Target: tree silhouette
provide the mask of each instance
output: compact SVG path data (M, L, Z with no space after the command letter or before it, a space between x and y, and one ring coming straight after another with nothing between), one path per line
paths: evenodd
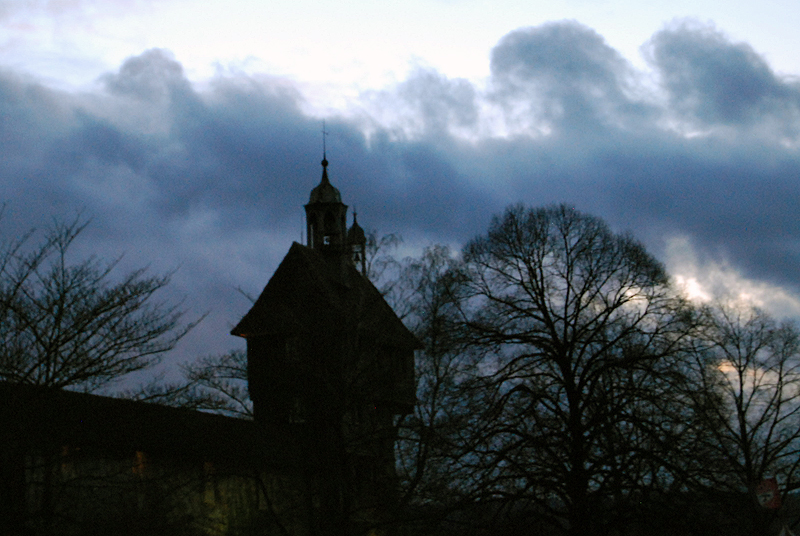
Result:
M475 500L493 505L488 511L550 526L551 530L577 535L600 534L625 520L643 489L663 471L663 465L651 456L661 438L653 419L663 418L656 403L670 392L663 376L671 374L671 361L688 339L696 325L691 309L670 287L665 269L629 236L613 234L602 221L562 205L534 210L514 205L492 221L488 234L472 240L464 250L464 263L458 274L462 334L469 346L483 353L476 377L463 385L480 394L477 412L462 435L465 439L457 461Z
M91 392L112 384L128 374L153 366L197 323L181 323L183 314L178 305L157 301L157 293L169 284L171 274L152 276L144 269L135 270L116 280L113 273L119 261L105 263L93 257L74 263L70 262L70 248L86 226L79 218L69 223L56 223L38 243L32 243L36 235L33 231L0 251L0 380L16 383L56 388L70 388Z
M93 392L110 386L127 375L155 365L197 322L184 323L179 305L158 300L158 293L168 285L171 274L150 276L145 269L135 270L118 278L114 273L119 261L104 262L92 257L73 263L71 249L88 224L77 218L68 223L56 223L41 235L32 230L21 238L0 247L0 381L20 386L15 389L7 389L0 424L0 434L4 447L0 453L0 532L22 533L25 526L36 525L45 535L56 530L59 490L69 483L59 476L59 464L65 459L62 445L30 438L25 423L19 417L40 398L56 388ZM42 491L37 504L26 504L31 498L26 487L40 474ZM35 519L28 519L33 511Z

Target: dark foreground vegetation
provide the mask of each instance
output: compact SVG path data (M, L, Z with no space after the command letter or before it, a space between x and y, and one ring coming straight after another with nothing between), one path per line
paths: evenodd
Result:
M776 534L800 520L800 505L792 493L800 484L800 332L794 323L777 321L755 307L722 298L709 304L690 303L672 283L664 268L631 236L613 233L603 221L562 205L535 209L515 205L494 219L487 233L472 240L458 253L432 246L419 259L392 259L392 237L370 244L370 276L425 347L417 356L418 405L397 422L400 438L396 446L400 494L381 531L404 535L737 535ZM59 227L39 249L24 241L5 247L0 265L0 380L91 392L157 361L189 328L174 305L154 304L152 298L169 280L135 271L118 283L107 283L113 265L67 263L65 252L81 226ZM153 387L128 395L247 417L246 361L240 352L187 364L184 385ZM10 486L18 476L6 474L0 484ZM768 495L774 477L778 498Z
M443 248L433 248L398 267L400 287L410 295L395 302L408 304L406 319L426 346L418 361L418 407L402 423L398 453L406 504L421 514L414 534L778 534L782 523L797 522L796 502L790 494L800 479L800 341L795 324L775 321L762 311L740 303L720 301L700 306L688 302L672 285L662 265L630 236L615 234L601 221L562 205L537 209L514 206L494 219L487 234L470 241L457 256ZM777 478L785 507L766 509L758 503L758 488L768 476Z

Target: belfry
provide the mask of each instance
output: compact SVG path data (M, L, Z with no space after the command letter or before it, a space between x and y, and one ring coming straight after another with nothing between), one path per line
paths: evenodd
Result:
M305 205L306 218L307 246L330 258L347 254L356 267L365 277L365 254L366 238L363 229L358 225L355 212L352 227L347 231L346 222L347 206L342 202L339 190L330 184L327 171L328 162L325 155L321 163L323 168L321 183L311 191L309 203Z
M321 183L311 191L309 203L305 205L307 229L308 247L328 253L337 254L341 253L346 241L346 222L347 206L342 202L340 192L330 184L327 171L328 161L324 157L322 163L323 169Z

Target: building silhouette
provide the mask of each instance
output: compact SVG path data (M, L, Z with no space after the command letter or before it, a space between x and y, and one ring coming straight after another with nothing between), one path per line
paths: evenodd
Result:
M247 340L248 382L256 421L283 431L297 440L297 448L315 476L310 486L319 495L311 500L319 506L317 527L325 533L339 533L349 523L365 527L378 522L391 503L396 483L394 459L395 417L410 412L415 402L414 353L420 342L409 332L365 275L365 234L355 219L349 231L346 226L347 206L342 202L340 192L328 181L327 162L324 158L321 183L313 189L305 209L307 222L307 246L294 243L253 306L231 333Z
M326 158L322 160L322 178L306 205L307 245L293 244L260 295L231 333L246 339L248 385L255 418L251 421L188 410L72 392L0 383L0 534L196 534L331 535L390 534L397 487L394 452L396 418L411 411L415 403L414 350L420 346L366 276L365 235L354 215L352 227L346 227L347 207L328 178Z

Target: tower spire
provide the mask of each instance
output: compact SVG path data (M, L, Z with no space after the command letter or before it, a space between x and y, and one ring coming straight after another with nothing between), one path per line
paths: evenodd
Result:
M323 161L326 161L326 137L329 133L326 131L325 124L325 120L323 119L322 131L323 143Z
M328 162L326 156L326 137L328 133L325 128L325 120L323 120L322 130L323 150L323 159L321 163L323 167L322 179L322 183L330 184L327 173L327 168Z
M305 207L307 226L307 243L309 247L334 255L339 255L345 253L347 234L346 220L347 206L342 203L340 192L331 185L328 177L325 138L327 133L323 120L323 159L321 163L323 168L321 183L311 191L309 202Z

